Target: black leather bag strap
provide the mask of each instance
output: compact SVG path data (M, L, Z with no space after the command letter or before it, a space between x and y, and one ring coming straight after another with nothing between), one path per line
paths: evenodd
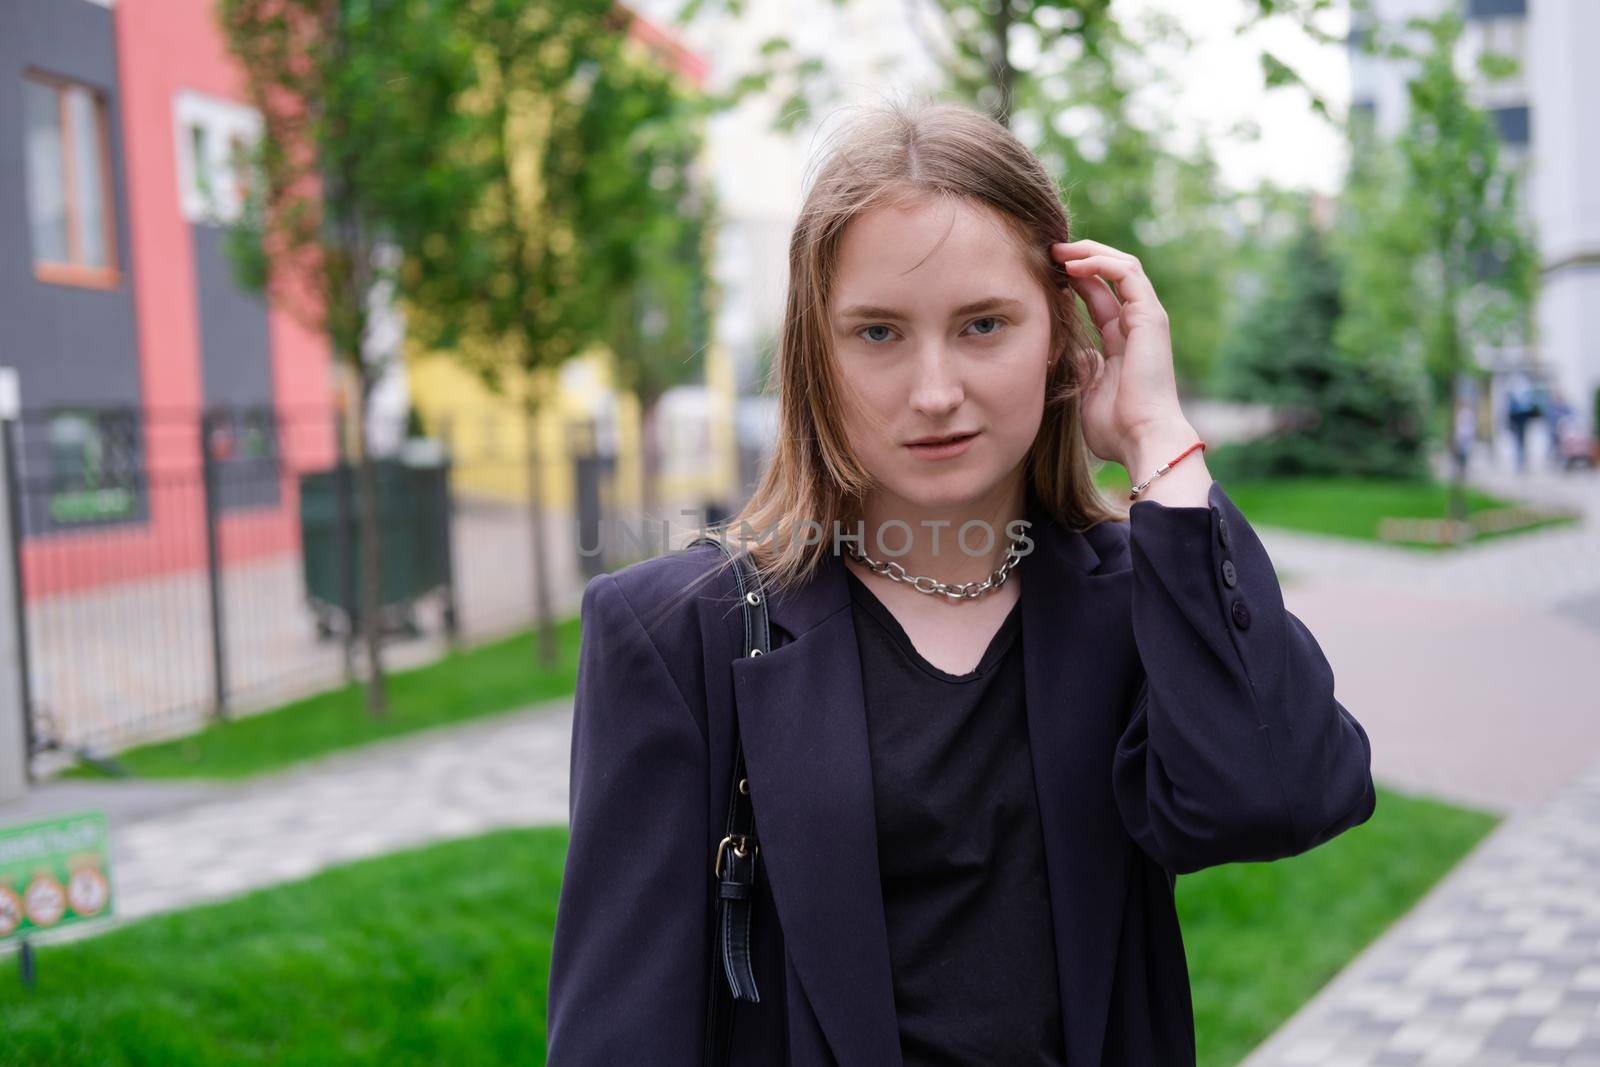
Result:
M734 1001L759 1002L752 958L751 924L759 848L750 800L744 756L735 715L732 726L735 758L725 830L713 860L716 917L710 973L708 977L705 1067L725 1067L728 1061ZM745 640L740 655L755 656L770 652L770 634L765 596L757 573L746 552L735 553L724 541L713 537L701 537L686 547L711 543L732 560L742 601Z

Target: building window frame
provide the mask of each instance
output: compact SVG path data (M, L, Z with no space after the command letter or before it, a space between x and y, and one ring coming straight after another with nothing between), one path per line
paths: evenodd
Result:
M1501 107L1492 107L1488 110L1501 144L1521 149L1527 148L1531 141L1531 108L1526 103Z
M40 257L36 248L32 254L33 276L42 283L108 290L120 285L114 169L112 163L109 110L106 92L88 83L35 68L27 68L21 77L28 83L55 93L58 142L61 160L61 187L66 190L67 258L64 262ZM104 263L89 263L85 250L85 222L77 194L80 161L77 157L80 141L69 99L71 92L83 92L91 104L89 114L96 128L90 141L99 159L100 240L104 249ZM34 195L30 180L29 198Z
M132 517L138 506L137 480L134 467L138 430L138 414L131 410L68 405L51 408L45 429L49 483L48 505L50 522L57 527L92 525Z
M263 120L257 109L239 102L190 89L178 90L173 101L180 211L192 224L229 225L241 219L259 175L253 174L256 150L263 133Z
M1468 19L1520 18L1525 18L1527 14L1526 0L1467 0L1465 14Z

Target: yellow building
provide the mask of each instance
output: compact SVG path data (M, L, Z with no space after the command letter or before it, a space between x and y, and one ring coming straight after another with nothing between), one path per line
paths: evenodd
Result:
M495 501L526 501L530 482L528 468L529 440L521 389L497 397L477 377L446 353L418 353L407 346L407 379L413 402L429 434L447 441L456 462L452 477L455 490L465 497ZM616 456L610 505L626 514L637 514L644 504L642 420L636 397L615 388L610 353L598 347L552 371L541 372L541 390L548 399L535 418L544 506L570 510L575 499L574 458L589 448L578 436L584 427L593 427L596 447ZM728 499L736 482L736 443L734 439L734 375L725 347L715 343L707 355L708 426L709 455L673 456L671 451L689 446L689 434L666 432L657 493L662 500Z
M510 502L526 500L530 487L528 421L523 412L527 382L507 382L505 395L496 395L449 353L426 353L407 340L405 352L406 374L412 402L430 436L446 439L455 458L453 486L463 497ZM616 389L611 354L597 347L537 377L538 394L548 398L535 418L543 505L554 510L572 509L575 499L575 455L588 450L576 436L583 426L595 427L598 448L616 456L608 507L614 514L639 514L643 504L642 420L636 396ZM695 439L710 443L710 451L691 458L664 456L657 492L660 501L730 499L738 480L734 414L736 387L730 354L714 341L706 354L707 425L699 435L665 433L662 447L671 451L674 440ZM703 83L707 65L661 29L634 14L627 35L644 56L673 68L696 86ZM537 137L524 135L517 142L529 145L530 166L520 171L518 186L535 181L532 151ZM518 189L536 204L538 191ZM525 118L536 128L536 115Z

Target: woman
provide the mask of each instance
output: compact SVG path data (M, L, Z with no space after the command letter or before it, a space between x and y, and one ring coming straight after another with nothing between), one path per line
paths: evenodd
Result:
M1037 159L998 123L955 105L880 110L855 123L814 181L791 240L789 292L777 372L782 414L775 455L751 502L730 524L764 572L773 649L747 658L736 583L713 544L632 565L588 584L572 747L571 840L554 937L548 1012L551 1064L700 1064L708 994L724 978L714 955L713 864L726 817L738 727L758 843L749 953L759 999L733 1002L732 1064L950 1064L1181 1065L1195 1062L1190 989L1173 897L1175 876L1220 863L1294 856L1371 817L1375 802L1366 732L1335 699L1332 671L1306 626L1285 610L1272 566L1253 529L1209 474L1176 392L1166 315L1136 258L1093 241L1073 240L1055 187ZM1091 480L1090 454L1122 463L1143 487L1125 512L1104 501ZM1080 297L1102 338L1102 355L1078 315Z

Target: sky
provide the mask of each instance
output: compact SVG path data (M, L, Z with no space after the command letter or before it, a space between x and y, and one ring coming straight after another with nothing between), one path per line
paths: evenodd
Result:
M1344 156L1339 132L1309 108L1307 93L1295 87L1264 91L1259 56L1264 48L1288 63L1342 116L1350 95L1347 53L1341 44L1319 44L1287 20L1267 20L1243 36L1234 33L1247 4L1240 0L1116 0L1115 7L1132 27L1153 9L1176 16L1196 44L1187 54L1170 51L1151 52L1151 59L1166 68L1177 91L1163 95L1178 127L1192 137L1209 136L1225 182L1244 188L1265 177L1287 186L1315 188L1330 193L1338 189ZM1349 20L1341 10L1320 24L1322 29L1342 37ZM1253 122L1261 132L1254 143L1227 133L1240 122Z
M1349 95L1348 63L1342 44L1319 45L1286 19L1267 20L1241 37L1234 30L1254 4L1249 0L1113 0L1125 26L1135 33L1150 13L1162 13L1177 19L1195 43L1187 52L1152 45L1147 59L1167 73L1168 86L1149 97L1149 106L1165 109L1185 139L1208 138L1226 184L1245 189L1265 177L1284 185L1334 192L1344 162L1339 134L1310 109L1304 92L1296 88L1264 91L1259 58L1264 47L1290 64L1342 115ZM745 21L762 27L749 34L685 32L687 42L709 56L714 70L730 76L750 66L733 53L752 47L770 31L787 32L802 53L822 55L853 71L873 67L861 57L864 49L891 55L918 49L909 12L938 0L849 0L851 32L838 33L839 18L829 1L816 0L817 11L803 17L805 5L782 0L747 0ZM666 25L683 0L633 0L635 8ZM893 74L885 74L870 84L859 76L850 79L849 96L860 97L893 90ZM1323 28L1342 37L1348 18L1342 10L1331 13ZM1232 131L1241 123L1255 123L1261 133L1253 142Z

